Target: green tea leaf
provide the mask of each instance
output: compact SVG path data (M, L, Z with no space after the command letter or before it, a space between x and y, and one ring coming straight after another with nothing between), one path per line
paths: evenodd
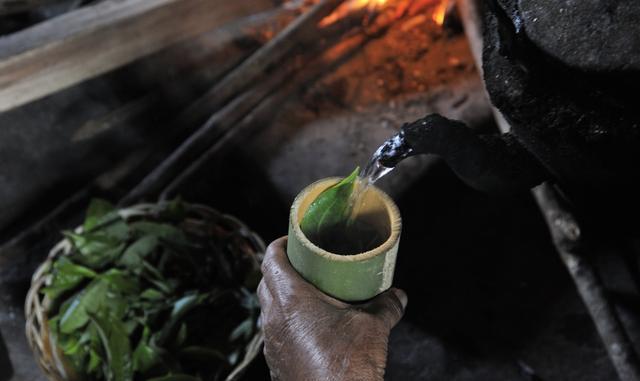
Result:
M98 314L90 316L92 323L96 326L106 354L107 363L105 368L107 369L107 379L115 381L131 381L133 378L133 366L131 356L131 349L129 339L121 321L113 318L106 314Z
M50 322L51 332L52 332L51 339L58 347L76 370L83 371L86 365L89 360L91 339L91 333L87 331L76 331L70 334L64 334L59 331L59 317L55 316Z
M347 223L351 213L350 203L350 199L354 189L359 170L359 166L347 177L338 183L323 191L311 204L307 210L300 224L302 231L311 240L318 237L325 231Z
M155 289L151 288L149 288L142 292L140 295L141 298L153 301L158 301L164 299L165 297L161 292Z
M101 275L102 279L107 282L111 290L124 294L134 295L139 292L139 282L136 278L121 270L115 269L111 269Z
M89 364L87 368L87 373L92 374L90 373L95 373L99 368L103 361L99 354L94 350L92 348L90 351L90 357Z
M238 361L240 357L240 352L239 350L235 350L227 356L227 360L229 364L235 365Z
M209 294L203 294L193 293L195 294L190 294L183 297L174 302L170 317L168 321L159 333L157 342L161 345L167 342L167 341L174 333L177 325L188 312L202 304L209 296Z
M110 236L100 233L89 233L79 234L71 232L64 233L73 244L77 251L70 257L75 261L93 269L99 269L103 267L117 259L123 251L126 245L120 238Z
M254 322L252 317L250 317L245 320L233 330L229 337L229 341L234 341L240 338L247 340L250 338L253 333Z
M133 363L134 371L142 372L142 374L157 365L162 361L161 354L149 343L150 335L150 327L144 327L143 335L133 354Z
M59 338L58 344L59 348L63 351L64 354L69 355L73 355L77 353L79 349L82 344L77 336L70 335L66 335Z
M114 211L114 216L109 222L102 226L99 230L95 230L95 232L99 232L102 235L117 239L121 241L125 241L129 235L129 228L126 222Z
M130 225L131 229L139 233L146 235L151 235L163 240L184 245L189 244L183 231L172 225L168 224L144 221L139 222L136 222Z
M54 263L52 273L52 280L50 285L42 289L43 293L53 300L57 299L62 294L73 289L85 280L95 278L97 274L87 267L77 265L72 262L66 257L63 256Z
M187 325L184 323L182 323L178 332L176 336L175 343L175 347L179 347L183 345L187 338Z
M118 262L121 265L127 267L137 273L141 270L143 257L144 258L155 250L158 245L158 237L151 235L147 235L138 239L125 250Z
M83 225L83 233L91 233L98 232L103 235L121 240L121 241L126 239L128 235L129 229L126 223L112 204L104 200L98 199L93 199L90 205Z
M139 286L136 279L117 269L112 269L101 275L90 283L84 290L70 298L65 305L61 308L60 329L62 333L68 334L86 325L89 320L90 315L102 310L115 317L119 318L123 317L128 307L127 299L120 296L123 294L131 294L136 295L139 291Z
M70 359L72 365L74 369L84 372L84 369L87 365L90 360L90 348L86 345L82 345L78 343L78 345L67 353L65 353L66 358Z
M60 332L68 334L82 327L88 323L90 313L95 313L106 300L108 289L108 283L99 278L91 282L84 290L70 298L61 309L61 315L59 324Z
M83 231L89 231L100 224L105 216L115 211L115 209L113 205L107 201L102 199L93 199L90 204L88 208L83 226Z

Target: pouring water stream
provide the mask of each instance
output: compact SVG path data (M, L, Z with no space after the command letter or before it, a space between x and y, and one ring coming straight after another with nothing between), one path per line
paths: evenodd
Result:
M391 172L396 166L387 167L381 161L396 163L408 156L412 153L412 149L406 142L402 131L385 142L378 148L372 156L369 162L359 174L353 193L351 195L349 204L351 221L355 219L362 207L364 202L364 195L369 187L381 178Z

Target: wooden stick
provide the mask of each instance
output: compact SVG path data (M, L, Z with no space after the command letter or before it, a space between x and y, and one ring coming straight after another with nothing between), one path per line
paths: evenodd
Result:
M192 179L197 172L214 158L224 154L233 147L233 144L243 137L250 133L253 127L262 122L267 123L270 118L274 113L276 107L280 104L282 104L290 93L288 85L271 95L237 125L221 138L218 140L198 158L190 163L187 168L182 171L164 188L159 197L160 200L167 200L175 197L186 182Z
M4 38L0 40L0 112L6 111L104 73L182 40L216 28L235 19L268 9L273 3L269 0L245 0L223 1L199 0L106 0L95 5L81 8Z
M120 201L120 205L127 205L155 194L187 165L198 156L219 137L232 127L234 123L243 117L277 86L282 84L286 77L286 72L282 72L278 75L273 75L269 77L258 86L242 94L210 118L205 125L193 134L156 168L148 175L130 192Z
M266 76L266 80L261 83L260 79L265 76L268 65L280 59L297 44L305 41L316 27L317 23L339 5L344 0L323 0L306 13L295 20L273 39L250 57L204 96L191 105L175 124L188 127L198 123L198 119L216 110L226 98L241 91L250 83L259 83L255 89L250 89L209 118L201 129L194 133L168 158L121 200L120 205L126 205L157 193L191 161L198 157L222 134L243 117L277 86L284 83L286 72L281 70ZM221 95L216 94L217 88Z
M319 22L345 0L321 0L310 9L291 23L281 32L240 65L206 93L203 97L186 109L178 119L177 125L190 125L203 123L210 114L219 108L227 101L244 90L251 84L263 76L266 71L270 69L272 65L278 62L298 44L303 44L316 37L313 32Z
M159 101L158 96L152 92L143 96L134 99L125 103L121 106L89 120L84 121L72 136L72 141L76 142L85 140L89 140L100 134L118 127L125 127L137 119L149 112L153 107L158 107Z
M621 381L640 381L640 362L636 351L607 295L605 288L588 259L591 255L588 244L584 238L578 222L568 207L568 204L549 183L545 183L533 189L534 196L546 220L554 244L562 260L573 279L579 293L592 318L609 356Z

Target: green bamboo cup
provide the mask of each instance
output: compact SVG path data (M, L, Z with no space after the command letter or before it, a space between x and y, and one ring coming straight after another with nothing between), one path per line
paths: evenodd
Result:
M392 283L401 230L401 218L398 208L388 195L374 186L369 187L365 192L362 205L359 209L357 218L376 229L378 233L387 238L381 245L369 251L352 255L341 255L329 252L315 245L305 236L300 227L300 222L309 206L321 192L340 181L340 178L327 178L316 182L305 188L296 198L291 208L290 215L287 254L292 266L309 282L328 295L349 302L355 302L367 300L389 289Z

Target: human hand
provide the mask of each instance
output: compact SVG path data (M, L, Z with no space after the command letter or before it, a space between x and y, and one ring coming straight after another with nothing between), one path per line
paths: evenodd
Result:
M262 265L263 277L258 288L258 294L262 308L261 322L265 337L264 353L273 379L280 381L382 381L386 365L388 338L391 329L402 317L407 301L406 293L398 289L391 289L363 304L349 304L328 296L303 279L290 264L286 254L286 236L273 242L269 247Z

